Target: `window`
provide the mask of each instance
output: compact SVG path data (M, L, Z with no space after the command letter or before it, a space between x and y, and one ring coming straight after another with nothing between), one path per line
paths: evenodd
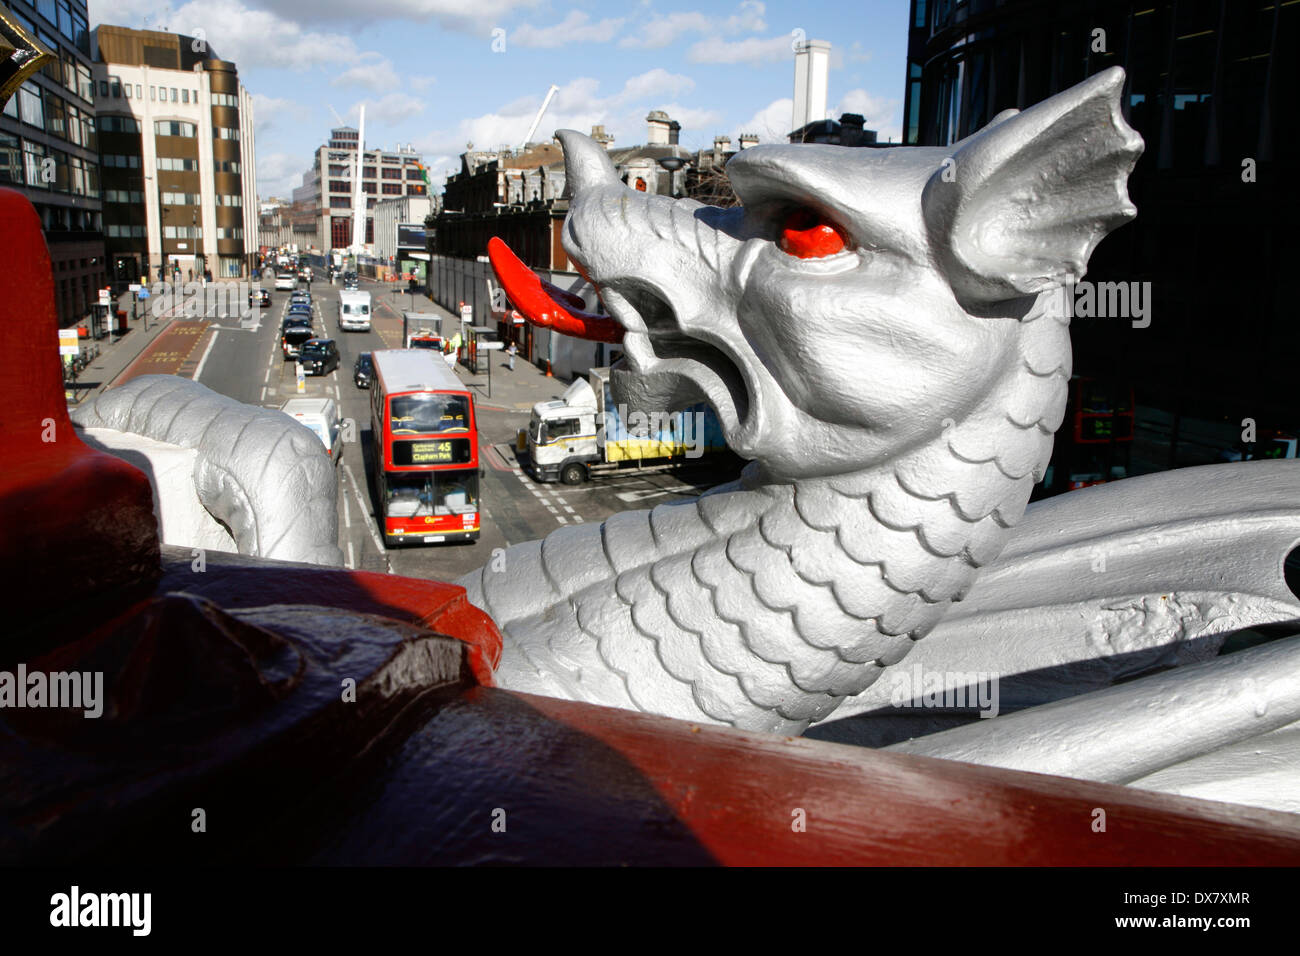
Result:
M373 194L377 192L376 183L372 182L363 182L362 187L364 193Z
M134 117L117 115L105 115L100 118L100 129L105 132L126 133L140 133L139 123Z
M104 191L104 202L108 203L131 204L139 204L143 202L143 197L142 192L133 190L113 190L112 189ZM168 201L164 198L164 202Z
M197 159L169 157L159 157L157 160L157 168L161 171L175 171L179 172L188 171L195 171L199 168Z
M0 133L0 182L22 184L23 180L21 151L18 137L5 133Z
M19 91L20 95L20 112L22 121L39 128L44 129L44 114L40 89L29 80L23 84Z
M54 179L50 186L57 191L67 193L71 191L69 156L65 151L55 149L50 151L53 162L53 169Z
M156 101L157 86L150 85L150 101Z
M101 160L104 167L109 168L139 168L141 158L137 155L107 154L101 154Z
M189 89L181 89L181 101L184 105L189 103Z
M73 144L82 145L82 124L80 112L74 105L66 104L67 118L67 137Z
M211 98L213 106L224 106L234 108L238 107L238 101L236 95L225 93L212 93Z
M65 103L62 97L46 89L44 107L46 132L67 139L67 117Z
M161 195L161 202L166 205L173 205L177 206L188 205L200 205L200 195L180 192L163 192Z
M178 102L178 88L171 88L171 102Z
M142 88L141 84L135 84L135 95L137 99L142 99Z
M59 0L58 7L58 25L61 33L71 41L74 37L71 14L68 0Z
M94 116L84 113L82 115L82 125L83 129L82 140L82 145L89 149L93 150L97 149L96 121Z
M131 83L124 84L124 94L126 99L131 99Z
M242 199L240 195L217 195L217 204L221 206L236 207L242 206Z
M382 183L382 192L386 195L401 195L402 191L402 187L401 183L386 183Z
M36 0L36 5L39 13L51 24L57 24L57 9L56 0Z
M226 228L218 227L217 234L217 239L243 239L243 231L241 227Z
M87 101L91 101L94 96L94 82L89 67L78 63L77 67L78 89L80 96Z
M105 80L101 80L99 86L100 84L100 96L103 98L107 98L109 94L108 86L108 82Z
M214 137L226 140L239 140L239 132L238 128L220 127L213 127Z
M159 136L173 136L193 138L196 134L196 128L194 124L182 121L164 121L155 121L155 134Z
M351 183L341 180L331 180L329 184L329 189L331 193L351 193Z
M25 141L23 142L24 151L26 182L28 186L38 188L47 188L42 176L44 155L46 151L42 145Z
M392 180L397 179L401 179L402 173L401 169L397 168L390 168L386 167L382 169L381 174L382 178Z
M239 174L241 170L239 161L223 160L214 160L214 168L216 172Z
M189 226L164 226L164 238L175 239L202 238L202 227L195 225Z
M116 78L110 78L110 91L113 98L122 98L120 79Z
M373 166L367 166L363 168L363 178L372 179L376 177L376 168Z
M340 164L331 164L329 167L329 176L342 176L346 175L346 167Z
M330 208L341 208L343 209L350 208L351 204L350 198L345 196L334 196L330 198Z

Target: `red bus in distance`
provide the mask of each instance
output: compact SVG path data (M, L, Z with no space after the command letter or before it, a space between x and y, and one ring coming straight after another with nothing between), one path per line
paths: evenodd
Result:
M385 545L428 544L478 539L480 530L478 437L472 395L437 352L418 348L373 351L374 376L371 391L371 423L374 449L372 469L380 512L378 517Z

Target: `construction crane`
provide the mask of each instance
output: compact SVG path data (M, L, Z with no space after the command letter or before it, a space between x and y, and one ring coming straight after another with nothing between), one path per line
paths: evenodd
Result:
M526 148L528 143L532 138L541 120L558 89L556 85L551 85L545 98L524 139L519 147L521 151Z

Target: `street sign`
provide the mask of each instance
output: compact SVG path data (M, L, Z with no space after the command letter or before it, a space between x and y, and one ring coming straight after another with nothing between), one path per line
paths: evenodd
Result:
M107 306L111 305L111 290L107 288L99 289L99 296L98 305Z
M59 353L61 356L66 355L78 355L80 350L79 341L79 335L77 327L70 329L61 329L58 331L59 343Z
M504 348L504 343L501 341L481 341L477 344L477 348L481 350L500 350Z
M128 289L133 293L139 293L142 288L142 284L129 284Z

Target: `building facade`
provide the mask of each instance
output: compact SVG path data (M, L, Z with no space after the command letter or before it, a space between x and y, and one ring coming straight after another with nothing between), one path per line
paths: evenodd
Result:
M1171 413L1170 465L1176 462L1178 423L1183 416L1300 428L1300 407L1295 398L1295 356L1300 353L1300 328L1285 290L1297 255L1296 218L1300 211L1300 126L1294 104L1300 88L1300 4L1105 0L1087 4L1062 4L1045 0L912 0L903 140L912 145L948 145L976 131L1003 109L1028 107L1112 65L1127 72L1121 105L1127 120L1144 138L1145 150L1127 184L1139 216L1102 242L1091 259L1089 281L1151 282L1150 326L1135 329L1126 321L1076 318L1072 325L1077 375L1112 378L1135 388L1138 404Z
M398 224L417 224L423 227L426 219L434 210L434 203L429 196L412 195L382 199L373 208L373 228L375 257L382 263L393 264L398 250Z
M291 203L284 199L272 197L259 203L259 222L258 241L259 249L275 250L282 248L291 248L294 241L292 233Z
M316 150L313 167L304 174L302 185L293 192L293 229L300 246L312 255L325 255L336 249L347 249L353 242L352 208L353 184L359 140L359 132L350 126L331 129L329 142ZM374 208L383 199L429 196L420 156L409 144L394 150L366 149L362 163L362 190L365 195L367 213L364 243L373 250L375 245Z
M99 145L103 174L105 239L109 256L118 272L154 280L181 275L182 280L210 273L213 278L247 276L256 265L258 218L254 156L254 117L250 95L240 82L235 64L220 59L203 40L165 32L136 30L106 25L94 30L96 104L100 129Z
M100 288L108 284L109 274L102 225L101 189L92 75L91 44L85 0L37 0L31 4L15 0L4 3L6 15L55 58L23 84L0 113L0 184L20 191L31 201L40 216L52 264L57 309L61 327L73 327L87 318Z

